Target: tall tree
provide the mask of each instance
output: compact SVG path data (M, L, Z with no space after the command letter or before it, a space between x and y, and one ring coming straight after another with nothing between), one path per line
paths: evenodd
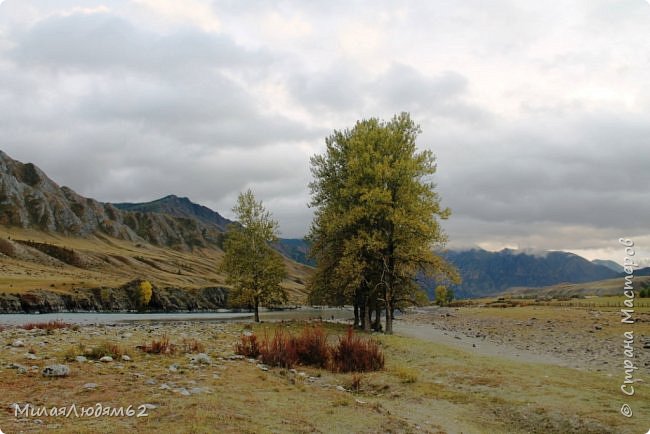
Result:
M312 281L312 293L338 300L343 299L354 304L363 326L369 327L370 307L383 307L387 333L392 333L393 311L409 304L415 304L422 300L422 291L415 281L416 276L421 273L458 282L458 273L435 252L447 242L438 220L448 218L451 210L440 207L440 199L430 178L436 171L435 156L428 150L418 152L415 141L421 131L407 113L401 113L387 123L374 118L357 122L352 130L336 131L326 139L326 153L311 158L313 181L310 185L315 216L308 236L313 243L312 254L317 262L316 272Z
M278 239L278 224L264 207L262 202L257 202L251 190L240 194L233 210L239 223L230 225L224 244L225 254L219 270L226 275L228 284L233 287L232 296L234 300L245 303L254 308L255 322L259 322L259 304L268 305L287 301L287 294L280 284L287 274L283 259L270 245Z

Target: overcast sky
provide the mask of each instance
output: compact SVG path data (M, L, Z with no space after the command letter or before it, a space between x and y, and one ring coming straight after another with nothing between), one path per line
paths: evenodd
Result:
M407 110L423 129L418 146L433 150L438 159L437 185L444 204L452 209L452 218L444 223L452 247L476 245L493 250L509 247L564 250L620 262L625 254L616 239L627 236L636 242L641 258L650 256L650 4L642 0L529 1L521 0L410 1L207 1L200 0L68 1L4 0L0 5L0 148L18 160L34 162L60 184L102 201L148 201L170 194L185 196L229 216L238 192L250 187L280 221L284 237L302 237L311 219L308 188L310 155L324 151L324 138L334 130L353 126L356 120L375 116L385 119Z

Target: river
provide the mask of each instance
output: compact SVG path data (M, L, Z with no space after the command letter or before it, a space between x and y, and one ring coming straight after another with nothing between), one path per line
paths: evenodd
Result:
M58 313L36 314L0 314L0 325L9 326L18 326L30 323L39 323L59 320L67 323L83 325L92 324L112 324L134 322L158 323L178 321L200 321L204 322L237 321L252 321L253 313L245 312L224 311L208 313L98 313L94 312L84 313ZM300 319L332 319L345 320L353 318L353 311L349 308L319 308L304 307L295 309L279 310L260 310L260 321L270 321Z

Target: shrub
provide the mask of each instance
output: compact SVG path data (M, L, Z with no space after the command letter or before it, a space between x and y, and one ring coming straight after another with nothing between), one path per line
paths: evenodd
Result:
M111 342L104 342L98 346L93 348L88 352L86 352L85 356L91 359L98 360L105 356L109 356L113 358L118 358L122 356L128 354L126 350L118 344Z
M293 336L278 328L271 339L266 335L261 341L253 334L242 335L239 342L235 346L235 353L249 357L258 358L267 365L291 368L298 364L323 368L328 368L335 372L359 372L379 370L384 367L384 358L382 350L375 341L363 339L354 335L351 327L344 337L340 338L338 343L333 349L327 342L327 336L324 330L320 327L305 327L298 336Z
M331 351L327 341L327 336L321 326L316 327L305 327L302 332L295 340L296 351L299 362L304 365L316 366L322 368L326 367L329 361Z
M265 338L260 347L260 358L263 363L272 366L278 366L284 368L291 368L296 365L298 361L298 357L294 338L287 334L281 329L276 329L273 338L269 341L268 337Z
M260 343L259 343L256 335L252 334L246 334L241 336L240 341L236 343L235 348L235 353L247 357L253 358L257 358L260 354Z
M72 328L74 329L76 326L66 323L61 320L53 320L48 322L26 323L20 327L26 330L39 329L50 331L57 329Z
M195 339L184 339L182 345L184 354L185 353L201 353L205 352L205 347L202 343Z
M333 349L330 369L336 372L360 372L381 370L384 366L384 358L383 353L377 342L373 340L365 340L355 336L352 328L349 328L347 333L344 337L340 338L338 344Z
M176 345L170 343L169 337L165 335L158 340L156 338L149 343L138 347L137 348L144 352L151 354L159 354L170 355L176 353Z
M63 354L63 357L65 361L74 361L76 357L83 354L84 353L84 349L83 345L82 346L81 344L70 347L69 346Z

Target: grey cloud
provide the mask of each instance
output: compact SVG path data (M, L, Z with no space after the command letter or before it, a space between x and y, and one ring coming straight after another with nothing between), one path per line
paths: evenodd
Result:
M434 76L427 76L410 66L394 62L389 69L375 78L367 78L363 71L342 61L325 71L315 74L294 74L289 83L294 98L301 103L317 109L334 109L355 113L367 111L384 111L388 113L407 111L431 118L437 117L454 120L464 123L474 123L488 120L490 116L486 111L465 101L468 83L468 79L456 71L444 71Z
M174 73L180 73L194 75L204 72L206 68L229 68L250 66L261 72L273 60L269 53L262 51L250 51L238 46L224 35L210 34L187 28L179 30L167 35L160 35L138 28L125 19L106 13L84 14L78 13L65 16L52 16L36 23L33 27L15 36L16 47L10 54L13 59L22 64L67 70L72 69L104 73L108 70L127 70L133 73L146 73L162 76Z

